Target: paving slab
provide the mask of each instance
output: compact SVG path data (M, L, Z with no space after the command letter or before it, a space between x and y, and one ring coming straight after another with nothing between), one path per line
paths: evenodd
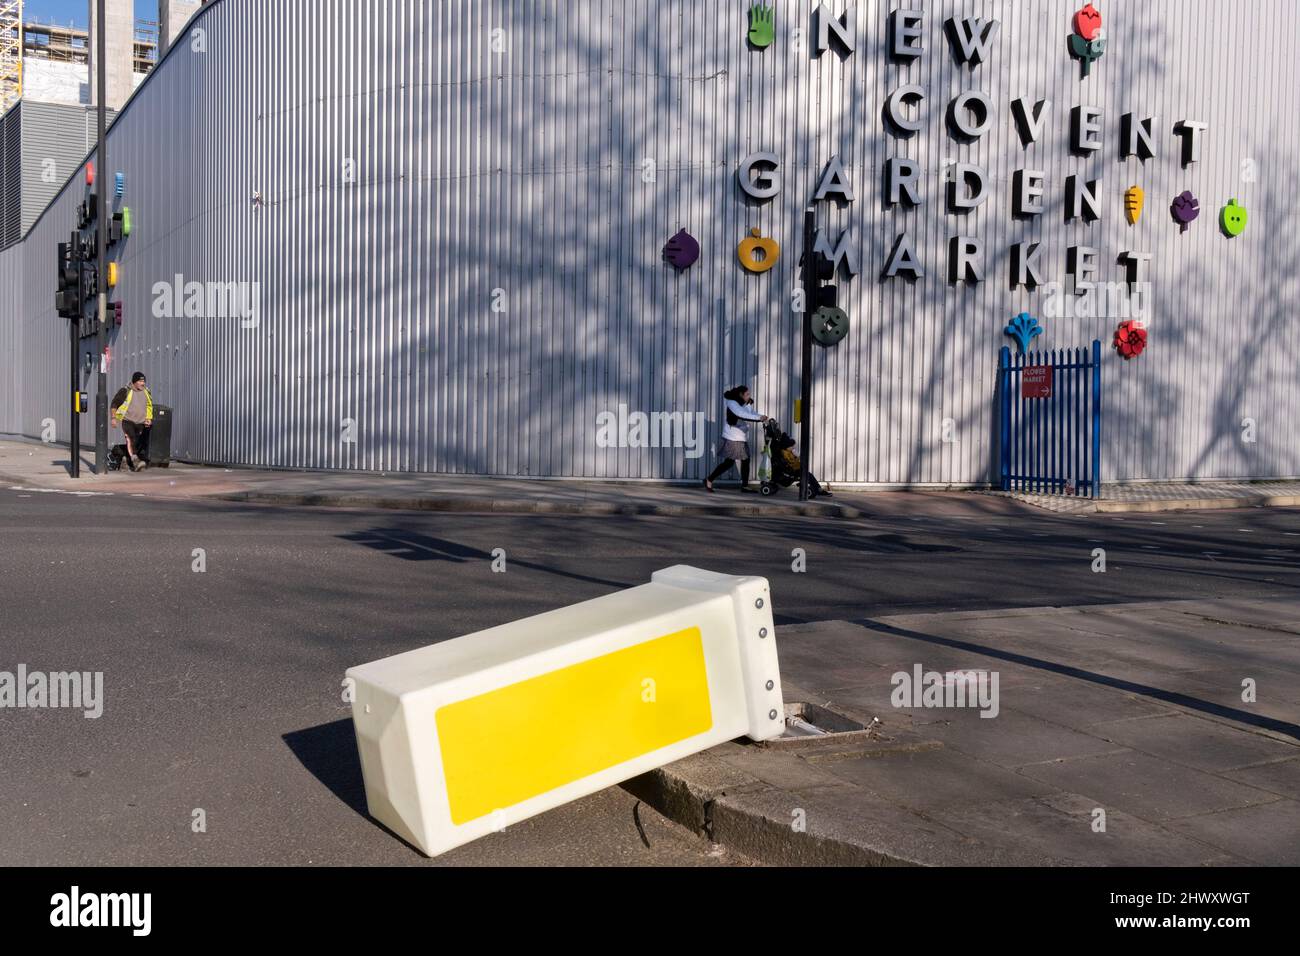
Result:
M941 751L838 761L828 767L836 776L856 785L869 798L880 799L926 813L952 806L965 806L1011 798L1041 796L1057 792L1062 788L1006 769L988 761L945 748ZM916 786L924 773L924 787Z
M1271 761L1284 760L1295 755L1296 747L1261 734L1243 733L1239 727L1183 713L1175 713L1097 724L1092 729L1093 733L1112 743L1187 766L1218 774Z
M936 717L934 711L927 712L928 719L914 718L913 727L915 731L943 742L946 747L1008 769L1055 760L1116 752L1127 748L1096 734L1076 731L1050 719L1016 711L1013 706L1019 695L1009 692L1002 694L1002 708L995 718L981 718L977 711L968 709L943 711L944 717Z
M1283 480L1259 481L1154 482L1135 484L1103 484L1101 497L1093 499L1061 495L1048 495L1016 491L1007 492L992 490L977 493L1009 498L1052 512L1070 514L1101 513L1105 514L1150 513L1173 511L1263 507L1293 507L1300 504L1300 480Z
M877 718L876 733L897 743L872 754L837 745L833 734L812 745L795 742L775 757L771 747L745 746L707 755L733 776L728 780L713 769L713 785L691 786L697 764L672 764L655 773L662 787L694 794L694 819L716 840L735 839L737 852L770 863L900 863L930 865L1064 864L1205 866L1260 862L1300 864L1300 832L1293 799L1300 776L1300 714L1276 695L1252 707L1242 702L1232 653L1249 660L1263 688L1284 681L1295 652L1291 638L1238 644L1200 623L1192 639L1177 625L1189 602L1142 602L1117 615L1111 606L895 615L867 621L783 626L778 633L783 681L803 698L862 722ZM893 707L891 669L909 671L918 662L926 669L998 672L998 716L985 719L972 707ZM1300 610L1289 598L1256 602L1197 600L1194 613L1241 622L1291 621ZM1105 811L1106 830L1093 830L1095 809Z
M1063 793L1044 797L944 809L933 815L937 821L991 845L1004 845L1014 842L1027 851L1056 856L1078 865L1135 866L1240 865L1247 860L1222 851L1199 840L1116 809L1106 810L1104 817L1097 816L1095 802L1077 794Z
M1253 863L1271 866L1295 866L1300 835L1300 801L1285 799L1274 803L1241 808L1183 818L1170 823L1168 828L1219 848L1231 846L1234 853L1243 856Z
M1020 773L1043 784L1091 798L1096 806L1116 808L1150 821L1163 822L1181 817L1274 802L1278 799L1275 794L1140 752L1127 750L1118 752L1023 767Z
M1300 794L1300 757L1289 758L1223 772L1222 775L1230 779L1286 797L1293 798Z

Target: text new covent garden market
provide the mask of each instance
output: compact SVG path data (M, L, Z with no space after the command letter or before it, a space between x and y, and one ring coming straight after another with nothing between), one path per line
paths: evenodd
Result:
M953 140L962 144L976 143L991 130L997 113L986 91L962 90L947 103L946 121ZM988 60L996 41L999 21L970 16L948 18L944 27L955 59L974 68ZM947 214L965 214L986 202L991 197L986 169L974 163L952 162L943 169L944 205ZM926 90L915 83L895 87L885 98L882 111L886 125L900 142L925 128L929 106ZM914 208L924 204L921 166L915 159L893 155L886 160L883 177L884 201L888 207ZM753 152L743 159L737 172L740 189L757 201L770 200L782 190L781 158L773 152ZM890 14L887 32L887 54L897 63L923 56L924 13L898 9ZM957 234L947 241L947 277L950 282L980 283L986 277L984 243L976 236ZM1046 171L1022 166L1012 175L1012 212L1017 219L1030 220L1045 213ZM1078 103L1069 112L1070 147L1076 156L1086 157L1103 149L1102 128L1105 116L1102 108ZM1065 221L1095 222L1102 217L1098 180L1069 174L1064 185ZM1121 160L1134 155L1143 161L1155 157L1158 117L1125 112L1121 118ZM1009 103L1017 131L1025 150L1040 139L1054 108L1052 101L1021 95ZM855 38L847 24L852 18L852 6L837 18L821 5L814 12L817 54L821 55L835 45L844 57L854 54ZM1041 243L1027 239L1010 246L1011 286L1031 289L1043 284L1046 271ZM1068 246L1064 274L1076 293L1089 293L1097 283L1102 250L1081 243ZM922 279L927 271L908 231L898 234L882 264L881 278ZM825 229L818 229L815 249L834 261L837 270L851 277L859 273L861 258L852 229L845 230L833 241ZM816 184L813 201L833 199L852 204L856 194L839 156L832 156ZM1183 119L1172 125L1173 133L1182 138L1183 166L1199 160L1206 123ZM1131 288L1144 283L1151 252L1126 249L1117 257L1125 266Z

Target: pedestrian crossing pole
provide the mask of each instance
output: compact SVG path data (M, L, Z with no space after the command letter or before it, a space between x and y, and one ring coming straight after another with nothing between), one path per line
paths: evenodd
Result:
M800 470L799 499L804 502L808 499L809 483L808 478L811 461L810 436L811 404L812 339L811 328L812 317L819 301L820 289L820 275L816 263L814 248L816 236L815 211L810 205L806 210L804 220L803 250L801 259L804 294L802 337L800 418L800 453L802 465Z
M97 193L97 316L96 332L97 352L97 369L95 455L95 474L104 474L107 460L108 405L105 361L107 309L106 305L107 277L107 187L106 138L106 70L105 55L106 43L105 0L97 0L96 62L98 99L97 106L97 164L101 175Z

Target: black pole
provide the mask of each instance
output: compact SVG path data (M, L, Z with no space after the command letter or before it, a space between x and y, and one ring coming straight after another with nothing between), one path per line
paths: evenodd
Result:
M802 465L800 474L799 497L801 501L807 501L809 486L808 477L811 464L810 441L812 348L811 324L813 312L817 306L820 282L815 261L814 248L816 231L814 210L809 208L805 211L803 245L803 271L804 303L802 337L801 380L800 451Z
M97 248L98 266L97 289L97 373L95 455L95 473L105 474L107 454L107 388L104 358L106 349L107 235L107 198L108 178L106 155L106 71L105 55L106 43L105 0L97 0L96 64L98 101L97 106L97 162L98 172L97 207Z
M79 398L80 386L78 360L80 333L79 307L76 316L69 318L70 340L70 434L69 438L70 458L70 477L79 478L80 426ZM73 252L77 258L77 277L76 300L80 304L82 275L78 252Z

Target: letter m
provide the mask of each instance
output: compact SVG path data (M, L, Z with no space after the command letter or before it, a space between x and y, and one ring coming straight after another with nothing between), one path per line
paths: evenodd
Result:
M650 430L651 440L651 447L677 447L681 439L682 429L681 412L651 412L651 426Z
M51 672L49 678L51 705L65 707L81 707L81 673L75 672Z
M814 251L821 254L832 262L837 273L842 268L849 277L855 277L859 271L859 258L856 245L852 240L848 230L843 231L833 247L825 230L818 229L815 236Z
M131 896L125 893L113 894L106 893L101 896L102 904L101 925L116 927L130 925L132 911Z
M222 283L213 281L208 284L208 317L234 317L240 305L240 288L237 282Z

